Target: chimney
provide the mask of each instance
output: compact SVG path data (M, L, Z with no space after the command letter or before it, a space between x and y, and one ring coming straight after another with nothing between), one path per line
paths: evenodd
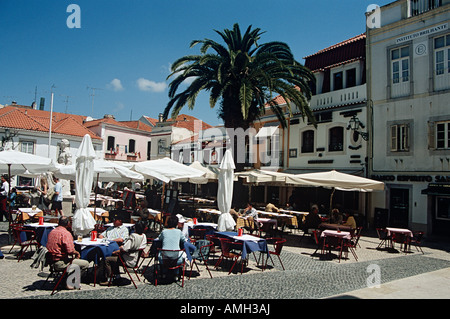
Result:
M163 114L161 113L159 113L158 120L159 122L163 122Z

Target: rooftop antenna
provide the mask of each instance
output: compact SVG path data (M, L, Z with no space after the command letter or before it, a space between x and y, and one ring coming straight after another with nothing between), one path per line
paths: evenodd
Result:
M69 99L70 98L73 96L62 95L60 95L65 97L64 103L65 102L66 104L65 112L67 115L68 111L68 107Z
M92 96L92 105L91 116L93 117L94 104L95 90L103 90L100 88L95 88L87 86L87 89L89 89L93 92L89 95Z

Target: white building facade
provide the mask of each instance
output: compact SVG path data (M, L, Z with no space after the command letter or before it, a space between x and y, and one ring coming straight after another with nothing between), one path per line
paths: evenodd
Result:
M450 0L399 0L382 7L373 12L379 24L372 28L367 27L367 95L369 103L369 126L372 133L369 142L369 177L384 181L386 185L386 193L374 194L371 205L376 226L396 226L425 231L429 234L443 235L450 233L450 192L446 191L450 185L450 32Z

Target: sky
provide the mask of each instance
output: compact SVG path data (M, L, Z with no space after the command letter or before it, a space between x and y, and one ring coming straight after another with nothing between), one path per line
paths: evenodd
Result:
M250 25L263 31L260 42L281 41L289 45L297 61L304 63L303 58L329 46L365 32L366 24L364 13L370 4L382 6L395 0L278 0L69 0L0 0L0 104L10 104L14 101L21 105L30 105L35 100L39 106L40 97L45 98L45 110L50 110L51 93L53 92L53 111L101 118L106 114L111 114L119 121L137 120L143 115L155 118L163 111L169 100L168 93L170 66L177 59L186 55L199 54L199 46L190 47L191 41L208 38L221 43L221 38L213 30L231 29L234 23L238 23L243 31ZM191 115L211 125L219 125L223 123L217 116L218 107L210 109L207 93L199 95L193 111L186 106L181 113Z

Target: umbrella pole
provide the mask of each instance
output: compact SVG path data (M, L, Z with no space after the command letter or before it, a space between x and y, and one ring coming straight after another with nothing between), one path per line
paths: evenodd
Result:
M330 218L331 216L332 206L333 198L335 190L334 186L332 189L332 191L330 197L330 208L329 206Z
M12 243L11 224L12 220L11 215L11 208L9 204L8 206L8 225L9 223L8 232L8 243L10 244ZM8 203L8 200L11 188L11 164L8 164L8 187L9 187L8 191L7 200L6 202Z
M97 192L98 183L99 179L99 173L97 173L97 179L96 184L94 188L95 197L94 198L94 218L95 220L96 208Z

